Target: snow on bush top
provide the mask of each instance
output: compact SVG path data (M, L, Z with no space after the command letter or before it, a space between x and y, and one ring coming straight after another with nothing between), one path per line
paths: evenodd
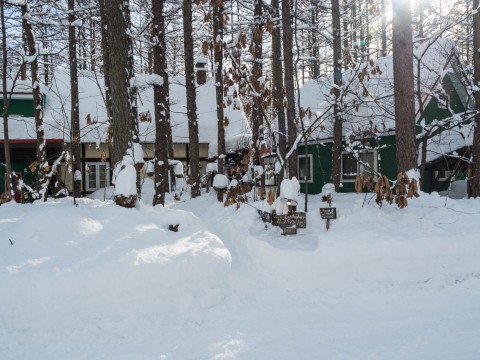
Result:
M300 189L300 185L296 177L291 178L293 179L285 179L281 182L280 189L280 198L284 198L293 200L297 201Z
M227 188L228 184L228 179L225 175L221 174L216 174L213 181L213 187L218 188Z

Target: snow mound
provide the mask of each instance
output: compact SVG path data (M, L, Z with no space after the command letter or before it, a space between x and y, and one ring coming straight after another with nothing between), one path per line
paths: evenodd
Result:
M32 204L29 210L29 216L25 216L24 206L10 204L1 207L8 211L8 217L3 216L0 226L2 233L12 240L13 244L0 253L0 297L2 301L0 317L4 326L12 332L27 328L34 332L51 331L59 327L71 328L99 318L115 319L126 313L142 316L159 316L163 314L172 314L190 321L200 321L206 310L220 302L223 297L223 285L230 268L231 255L217 236L205 230L200 221L189 212L165 209L161 207L141 207L137 210L118 207L111 202L101 202L97 200L80 199L78 207L73 206L71 197L63 200ZM168 230L169 225L178 225L178 232Z

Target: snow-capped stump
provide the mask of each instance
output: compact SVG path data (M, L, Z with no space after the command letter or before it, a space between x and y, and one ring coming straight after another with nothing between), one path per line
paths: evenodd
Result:
M139 172L143 167L145 163L144 156L144 154L142 146L140 143L134 143L133 146L133 153L134 165L137 172Z
M275 205L275 210L277 214L281 215L285 215L292 212L296 210L296 206L298 202L298 198L300 189L300 185L297 179L294 177L291 179L285 179L281 182L280 189L280 197L276 200Z
M280 186L280 197L275 200L275 209L272 215L272 225L278 226L282 228L292 227L299 228L306 228L306 214L303 212L297 212L296 207L298 203L298 197L300 189L300 185L297 179L295 177L291 179L284 179ZM286 234L294 231L287 230Z
M221 197L223 203L223 194L224 194L228 186L228 179L226 175L222 174L216 174L213 180L213 186L219 197L219 200Z
M148 161L147 160L146 167L146 172L147 176L152 177L154 176L154 170L155 166L154 165L154 161L152 160Z
M113 182L115 186L114 193L114 200L117 205L124 207L131 208L135 206L137 199L136 176L137 172L134 166L134 161L131 149L128 149L126 154L123 158L122 162L116 165L114 172L114 178Z

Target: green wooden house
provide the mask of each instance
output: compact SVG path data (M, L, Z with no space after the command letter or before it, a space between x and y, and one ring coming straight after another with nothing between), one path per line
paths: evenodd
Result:
M36 187L36 175L30 171L29 167L36 159L36 135L34 113L33 96L31 88L31 84L25 81L17 81L13 90L11 84L7 83L9 103L8 110L9 132L9 139L12 174L12 179L15 191L15 201L22 202L29 200L28 195L20 185L20 181L31 187ZM5 192L6 186L6 177L4 128L2 124L0 131L0 193ZM55 159L62 150L63 139L56 139L48 138L46 141L46 147L47 159ZM0 97L0 105L3 110L4 100Z
M458 163L458 158L450 155L467 147L472 126L464 122L462 115L471 106L461 78L460 60L455 51L455 44L447 39L439 39L434 42L427 42L416 46L414 64L416 89L420 89L421 95L415 99L416 107L417 141L419 148L419 166L421 162L423 140L427 140L426 169L423 179L423 191L428 192L441 190L448 186L451 179L465 177L466 165ZM396 159L395 122L393 88L393 58L390 56L353 67L343 72L342 107L344 144L342 156L341 191L354 191L354 183L358 174L363 173L372 176L376 179L379 174L385 175L392 180L396 179ZM326 77L308 82L300 89L300 99L302 108L310 108L314 115L309 121L314 125L306 145L303 141L298 148L299 178L304 192L306 174L309 173L308 184L308 192L312 194L320 193L324 184L330 182L332 166L333 125L331 105L333 100L331 92L334 77ZM316 117L321 119L314 122Z

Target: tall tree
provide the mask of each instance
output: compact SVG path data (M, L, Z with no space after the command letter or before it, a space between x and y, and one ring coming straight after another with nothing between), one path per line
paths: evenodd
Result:
M334 126L333 135L332 168L331 180L335 187L336 192L340 190L341 157L342 153L342 134L343 128L341 112L340 99L341 96L340 89L342 85L342 49L341 32L340 11L339 0L331 0L332 12L333 49L334 86L333 90L335 101L333 108Z
M417 163L415 133L414 81L413 80L413 53L411 12L409 0L392 0L393 19L392 20L393 24L392 31L394 82L395 114L396 142L396 150L397 172L404 172L417 168Z
M33 98L36 131L37 151L37 169L39 180L39 191L45 202L47 199L47 191L48 181L47 177L48 167L48 162L46 156L46 146L44 134L42 100L42 95L40 89L40 83L38 73L38 54L35 43L35 40L32 27L27 19L30 18L28 2L21 6L21 11L23 19L22 22L25 48L26 52L29 56L31 75Z
M287 138L285 118L285 109L283 105L283 75L282 60L281 27L279 23L280 16L279 5L279 0L272 0L273 13L272 16L275 20L274 24L275 24L272 35L272 58L273 92L274 117L277 116L278 128L278 151L282 160L284 160L286 155L286 142ZM279 175L283 179L283 173Z
M75 0L68 0L68 18L69 26L68 30L69 36L69 54L70 76L71 114L71 138L73 162L73 169L74 175L73 180L73 195L75 199L81 196L81 160L80 145L81 141L79 111L78 73L77 66L77 52L76 39L75 16Z
M183 6L182 10L183 14L184 45L185 61L185 78L186 86L187 108L187 112L189 132L189 155L190 161L189 165L191 188L191 196L194 198L200 195L200 178L199 155L199 143L196 98L196 88L195 84L193 44L192 25L192 0L183 0Z
M217 126L217 134L218 174L224 174L224 165L223 156L225 153L225 140L224 119L223 78L223 35L224 23L223 2L213 1L213 36L215 81L216 91L216 104ZM223 202L223 191L217 191L217 199L219 202Z
M470 195L475 198L480 196L480 91L476 87L475 96L475 107L476 111L475 118L475 126L472 150L472 161L473 161L470 179ZM474 45L473 43L474 79L474 83L477 87L480 83L480 0L474 0L473 3L473 39Z
M8 119L8 115L9 99L7 93L7 68L8 64L7 49L6 36L5 11L4 7L5 5L4 0L0 0L1 22L2 44L2 85L3 107L2 112L4 135L4 149L6 168L6 182L5 180L6 187L6 191L11 197L12 184L11 171L12 173L11 164L9 138Z
M103 13L106 17L109 64L109 76L112 101L112 116L113 144L111 156L113 164L119 163L132 143L132 116L129 93L128 64L129 53L127 34L127 28L125 18L126 7L128 7L128 1L120 0L105 0L106 11Z
M262 85L260 80L263 75L263 37L262 0L255 0L254 4L254 16L253 20L254 26L252 33L252 41L250 51L253 57L252 71L250 81L253 87L252 96L251 128L252 130L252 143L254 151L253 158L253 165L261 165L260 142L263 138L263 119L262 96ZM254 179L256 186L258 179Z
M165 194L168 190L168 162L169 156L168 152L169 144L170 115L169 102L169 79L167 69L167 65L165 35L164 0L152 0L153 26L152 32L153 46L153 68L154 74L162 77L162 84L156 83L154 87L155 119L156 138L155 143L155 195L153 199L153 205L164 205L165 201Z
M282 6L283 48L285 90L287 105L288 144L291 153L288 161L289 177L298 177L298 162L296 149L291 149L294 146L297 135L295 120L295 96L294 77L293 54L293 40L291 16L292 14L292 0L282 0Z

